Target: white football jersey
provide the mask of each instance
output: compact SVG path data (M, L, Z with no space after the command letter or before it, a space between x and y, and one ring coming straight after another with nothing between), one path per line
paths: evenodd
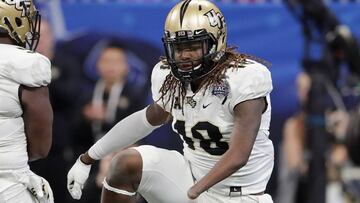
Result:
M0 170L17 169L22 169L28 167L27 143L24 131L24 125L22 117L23 112L19 98L19 86L22 85L33 87L47 86L50 82L51 78L51 70L50 61L45 56L14 45L0 44L0 110Z
M231 68L226 71L226 80L221 84L209 86L205 92L202 88L195 96L189 85L187 88L187 93L183 108L181 110L182 102L176 97L171 108L171 101L164 106L162 100L158 101L161 95L159 91L166 77L170 73L170 69L163 68L162 63L158 63L154 68L152 74L152 94L155 101L173 116L172 129L181 136L184 146L184 155L189 161L193 175L196 180L200 179L208 173L227 150L229 148L229 144L234 124L233 110L236 105L244 101L262 97L266 98L267 104L267 109L262 115L260 127L257 137L247 164L229 177L212 187L211 190L218 193L225 194L229 194L229 188L241 186L243 194L252 194L264 191L271 174L274 162L274 152L272 142L268 137L271 114L270 92L272 91L272 84L271 75L268 69L263 65L255 61L247 60L242 68ZM165 101L171 93L167 93ZM179 96L177 91L174 96Z

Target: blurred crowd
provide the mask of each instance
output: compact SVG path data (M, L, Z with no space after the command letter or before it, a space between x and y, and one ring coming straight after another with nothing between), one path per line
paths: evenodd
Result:
M43 19L41 23L41 39L38 46L37 51L50 59L52 63L52 81L49 87L50 98L54 113L53 136L53 143L49 156L45 159L30 163L31 169L48 180L53 189L56 202L72 202L66 188L66 173L78 155L100 138L116 123L128 115L142 108L147 104L149 88L148 82L151 70L146 64L145 69L134 68L127 57L131 58L131 51L123 45L120 39L109 37L98 37L88 49L84 50L83 59L79 53L74 55L68 50L80 39L64 42L55 41L51 25L47 19ZM93 171L84 196L81 202L100 202L101 184L109 166L112 154L100 162ZM84 64L90 64L88 69L84 68ZM159 54L156 50L153 54Z

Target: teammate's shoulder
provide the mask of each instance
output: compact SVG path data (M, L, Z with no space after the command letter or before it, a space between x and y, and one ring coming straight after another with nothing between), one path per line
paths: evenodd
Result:
M5 45L0 45L0 51L5 54L0 55L1 67L1 75L12 80L16 81L17 83L32 87L45 86L49 84L51 79L51 64L50 60L46 57L40 54L23 48L18 46L10 45Z
M35 62L37 65L46 66L48 66L49 69L51 64L49 59L43 55L39 53L26 49L25 48L13 45L1 44L0 47L0 51L2 54L1 60L5 60L9 62L7 63L12 63L16 64L21 63L26 63L23 65L16 68L28 68L30 67L25 64L34 65Z

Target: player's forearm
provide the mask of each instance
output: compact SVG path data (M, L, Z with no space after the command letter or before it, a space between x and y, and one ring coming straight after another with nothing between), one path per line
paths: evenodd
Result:
M21 87L21 100L23 107L23 116L25 128L25 133L27 141L27 148L29 161L38 160L36 159L44 158L48 155L52 142L52 132L53 114L51 105L49 100L48 91L47 87L33 88L25 87Z
M152 126L149 122L146 115L146 108L134 113L119 122L107 133L90 148L88 152L88 156L94 160L98 160L110 153L124 148L133 144L137 141L143 138L152 132L152 131L159 126Z
M245 165L246 165L248 159L246 157L242 158L239 158L239 153L237 149L229 149L218 162L210 171L210 172L197 182L193 187L197 192L199 194L207 190L219 182L225 179L230 176L235 172Z
M52 117L47 116L46 115L44 119L39 119L36 121L40 123L30 122L28 120L30 116L24 116L26 124L27 149L29 161L33 161L39 159L47 157L48 154L50 150L52 142Z
M33 123L31 123L35 125L28 124L26 127L27 147L29 161L33 161L39 159L47 157L48 154L50 150L52 142L52 120L48 119L44 119L42 124L44 126Z
M200 181L192 187L200 194L219 182L225 179L230 176L244 166L245 166L250 156L255 140L259 124L258 126L256 122L252 125L249 124L247 129L245 126L241 127L235 127L233 131L230 147L227 151L217 163L210 171L207 175L203 177Z

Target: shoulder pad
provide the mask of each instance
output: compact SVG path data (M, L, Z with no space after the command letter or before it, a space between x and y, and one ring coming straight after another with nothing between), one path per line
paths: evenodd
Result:
M234 61L230 62L229 66L231 67L229 68L244 68L249 65L255 64L256 63L250 60L244 60L240 62L236 62Z
M167 60L161 60L160 69L170 69L170 65L165 61Z
M156 64L152 71L151 82L152 96L154 101L157 101L160 97L160 90L168 74L169 76L170 72L170 69L168 65L166 65L161 61L157 64Z
M267 96L271 92L273 87L272 84L271 74L267 68L263 65L259 63L253 61L249 61L249 63L243 65L245 66L243 67L227 71L228 81L230 85L232 96L231 103L232 107L239 103L243 101L254 99Z
M14 81L22 85L33 87L47 86L51 80L51 64L48 58L38 53L34 52L30 52L26 50L19 48L13 47L9 49L7 53L0 57L0 75L4 77Z

